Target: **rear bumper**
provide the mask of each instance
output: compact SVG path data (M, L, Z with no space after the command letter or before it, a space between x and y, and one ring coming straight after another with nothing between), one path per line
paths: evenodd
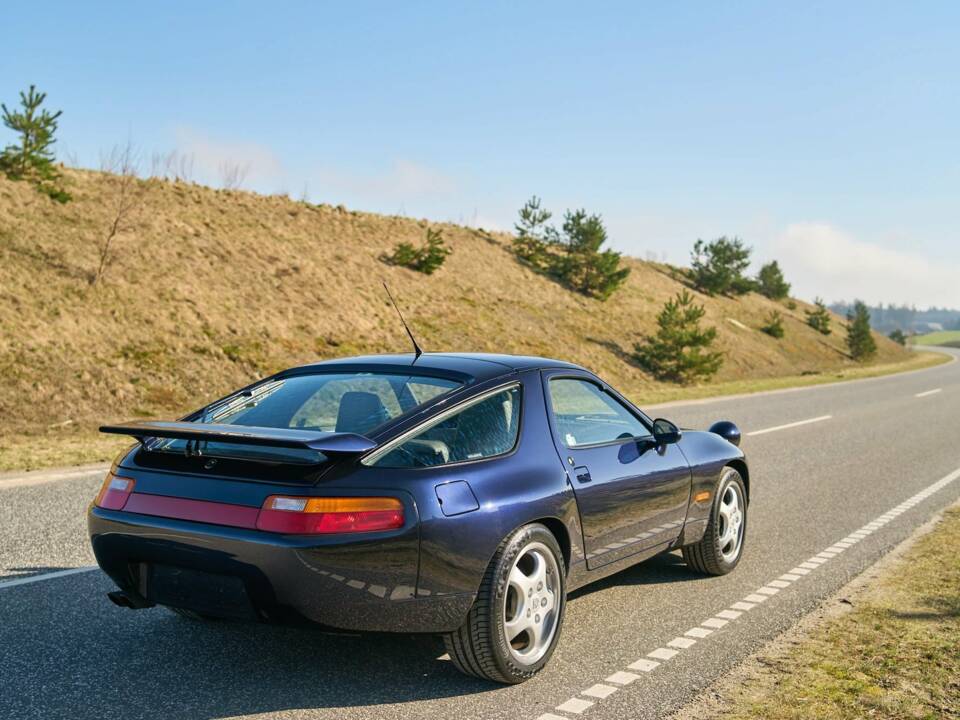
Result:
M360 631L411 632L447 632L460 626L474 600L474 594L417 594L419 540L416 526L388 533L366 533L349 536L283 536L252 530L114 511L91 506L87 523L96 560L122 591L147 602L156 601L216 615L243 616L270 621L292 611L310 620L332 628ZM188 583L207 574L221 578L202 599L179 601L151 586L157 576L169 577L169 568L187 571L180 575ZM228 598L223 588L239 586L245 601L238 605L234 594Z

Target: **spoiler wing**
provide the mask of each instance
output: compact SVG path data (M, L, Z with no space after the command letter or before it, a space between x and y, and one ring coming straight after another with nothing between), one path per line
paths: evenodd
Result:
M257 427L226 424L208 424L189 422L144 421L101 426L99 432L132 436L142 443L148 438L167 438L286 448L307 449L329 454L362 454L377 447L374 441L360 434L344 432L326 432L288 428Z

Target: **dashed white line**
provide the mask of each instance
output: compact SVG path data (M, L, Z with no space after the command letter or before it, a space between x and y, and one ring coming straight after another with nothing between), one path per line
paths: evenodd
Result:
M84 567L62 570L9 580L0 581L0 590L12 587L29 584L76 574L89 572L98 569L97 565L90 567Z
M820 422L831 419L833 415L825 415L817 417L786 424L749 432L746 433L747 436L756 436L797 427L814 423Z
M628 665L626 669L649 673L679 654L681 649L686 649L694 645L698 639L705 638L766 600L840 554L843 550L887 523L896 516L890 511L864 526L792 570L758 589L710 618L667 643L668 647L660 647ZM604 684L595 684L579 693L600 700L616 692L619 688L613 685L626 686L641 677L631 672L619 671L607 677ZM960 477L960 468L896 506L901 512L915 505ZM575 696L554 709L579 715L597 703ZM543 713L536 720L569 720L564 717L549 713Z
M941 392L943 388L934 389L918 393L914 396L917 398L921 398L930 396Z

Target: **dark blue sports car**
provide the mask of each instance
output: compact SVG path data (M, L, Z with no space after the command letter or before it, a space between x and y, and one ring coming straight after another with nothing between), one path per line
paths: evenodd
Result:
M117 604L135 609L161 605L193 618L235 618L268 621L300 616L335 629L442 633L453 664L466 673L508 684L532 678L548 661L560 637L567 592L662 552L681 547L686 562L700 573L723 574L736 567L744 547L750 479L735 424L720 421L707 432L681 431L669 421L651 419L585 368L555 360L501 355L434 353L342 359L286 370L218 401L177 422L137 422L100 428L137 438L138 444L118 458L89 511L89 531L98 563L120 588L109 596Z

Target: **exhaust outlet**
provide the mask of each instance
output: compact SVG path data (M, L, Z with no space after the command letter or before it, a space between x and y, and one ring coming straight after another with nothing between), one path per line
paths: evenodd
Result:
M134 610L152 607L152 604L131 596L125 592L121 591L113 591L107 593L108 599L116 605L122 607Z

